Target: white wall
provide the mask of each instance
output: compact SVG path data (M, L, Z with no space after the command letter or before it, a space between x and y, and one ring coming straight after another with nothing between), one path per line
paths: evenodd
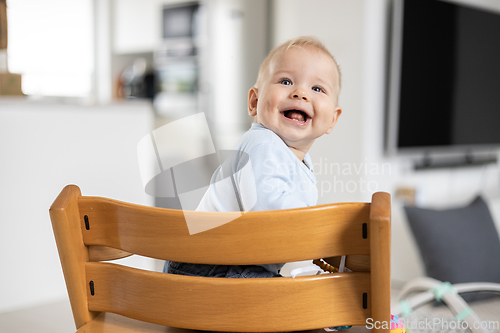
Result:
M103 196L139 204L152 205L152 197L147 196L142 187L136 150L138 141L153 129L153 115L149 104L141 103L94 107L51 103L36 103L0 98L0 268L0 313L59 300L67 297L66 290L48 212L50 205L65 185L76 184L80 187L83 195ZM154 264L135 259L130 264L154 269Z

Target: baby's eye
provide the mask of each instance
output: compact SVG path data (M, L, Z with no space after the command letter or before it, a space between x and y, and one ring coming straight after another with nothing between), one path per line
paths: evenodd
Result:
M290 80L286 78L280 80L280 84L285 85L290 85L292 84L291 80Z
M315 87L312 87L312 90L316 92L324 92L324 91L321 87L317 86L313 86Z

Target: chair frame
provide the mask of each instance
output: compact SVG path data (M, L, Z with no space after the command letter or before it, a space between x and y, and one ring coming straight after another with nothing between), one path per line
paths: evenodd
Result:
M110 312L151 323L189 329L256 332L302 330L345 325L366 325L368 318L380 323L390 323L390 194L382 192L374 193L371 203L344 203L278 211L250 212L242 215L238 220L196 235L189 235L182 211L136 205L99 197L84 197L76 185L68 185L63 189L50 208L51 219L76 326L80 328L103 312ZM351 273L322 274L314 277L250 279L226 279L184 276L145 271L110 263L99 262L125 257L133 253L159 259L199 263L224 264L264 264L351 255L355 257L369 256L370 269ZM225 213L194 212L201 224ZM375 332L389 332L388 326L380 325Z

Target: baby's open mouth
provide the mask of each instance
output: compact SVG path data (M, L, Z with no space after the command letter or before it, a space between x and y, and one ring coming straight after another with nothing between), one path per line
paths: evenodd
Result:
M284 116L288 118L296 121L302 123L306 122L308 118L308 116L305 112L298 110L286 110L288 111L284 111Z

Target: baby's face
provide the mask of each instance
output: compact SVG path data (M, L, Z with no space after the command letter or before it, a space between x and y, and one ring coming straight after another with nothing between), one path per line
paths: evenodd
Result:
M251 89L249 93L249 114L256 117L258 122L278 135L289 147L306 152L318 137L331 132L342 110L337 106L338 82L338 71L334 62L329 56L314 48L306 48L292 47L271 61L269 70L259 87Z

